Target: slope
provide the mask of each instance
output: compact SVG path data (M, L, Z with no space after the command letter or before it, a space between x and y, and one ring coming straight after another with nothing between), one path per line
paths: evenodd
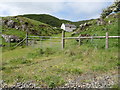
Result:
M60 29L56 29L51 26L47 24L41 23L41 22L30 19L23 17L15 16L17 17L3 17L2 20L3 23L2 28L2 30L3 28L2 33L9 34L10 33L11 34L15 34L16 36L15 32L18 32L25 33L28 29L28 33L34 35L44 35L42 36L46 35L46 36L58 33L62 32L61 31ZM20 34L18 35L22 35L24 34Z
M62 23L68 23L75 24L77 27L81 24L85 22L88 22L89 20L80 21L76 22L74 22L67 20L63 20L47 14L27 14L25 15L21 15L19 16L25 17L39 21L50 25L54 27L60 27Z

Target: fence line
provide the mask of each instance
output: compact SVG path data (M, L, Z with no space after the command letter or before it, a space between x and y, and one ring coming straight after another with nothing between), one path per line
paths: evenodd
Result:
M85 37L87 36L83 37L79 36L80 37L64 37L64 39L80 39L78 38L83 39L103 39L107 37L105 36L91 36ZM108 38L120 38L120 36L108 36Z
M106 39L105 44L105 48L107 49L109 44L108 40L110 39L108 38L120 38L120 36L109 36L107 31L106 33L106 36L90 36L86 37L88 36L83 37L82 38L80 34L78 37L65 37L65 33L66 32L62 31L62 49L64 49L65 45L65 39L78 39L79 41L79 45L81 45L81 39Z
M84 37L80 35L77 37L65 37L65 31L62 31L62 37L58 37L44 36L28 36L28 34L26 34L26 37L20 42L14 47L16 47L26 40L26 46L28 46L28 40L33 39L37 38L35 37L42 38L42 40L46 40L57 39L61 39L62 45L62 49L66 48L65 47L65 40L68 39L75 39L79 40L79 45L81 45L81 39L106 39L105 42L105 47L106 49L109 48L109 38L114 38L112 39L119 38L120 38L120 36L109 36L108 32L106 32L106 36L84 36ZM38 39L36 40L41 40L39 39ZM45 39L46 38L48 39Z

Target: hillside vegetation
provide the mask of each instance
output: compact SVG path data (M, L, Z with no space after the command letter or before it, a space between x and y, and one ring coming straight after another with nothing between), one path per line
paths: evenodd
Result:
M9 36L14 35L16 36L22 40L24 37L25 39L26 33L27 31L29 35L36 36L34 35L41 36L50 36L52 35L61 33L62 30L59 28L54 28L51 26L47 24L31 19L24 17L17 16L13 17L2 17L1 21L2 23L1 27L2 25L1 31L2 33L0 34L7 35L11 35ZM0 38L2 42L1 46L2 45L8 46L8 42L5 42L5 38L4 40L0 35ZM11 43L11 46L13 46L17 43Z
M87 75L91 75L93 76L97 75L101 75L108 72L112 74L117 74L117 68L120 64L118 60L118 39L109 39L109 48L105 50L105 39L83 40L83 42L81 46L79 46L78 42L75 40L66 40L65 46L65 50L61 50L61 39L55 39L57 40L51 39L53 40L47 40L41 41L43 42L37 41L33 46L25 47L19 47L13 50L5 51L2 54L2 65L0 73L7 84L10 86L16 83L17 82L25 82L30 81L35 82L36 86L43 87L58 87L63 86L67 83L70 83L70 81L74 81L77 77L82 76L87 77ZM99 36L100 35L104 36L106 32L109 32L109 35L113 35L117 36L119 35L118 30L118 18L114 17L114 14L105 19L107 23L109 20L113 22L110 24L106 23L106 25L97 25L95 20L92 21L92 25L82 30L81 32L79 28L78 28L77 32L79 33L74 36L78 36L80 34L88 34L92 35L94 34ZM79 78L82 80L78 83L85 82L90 82L89 79L85 79ZM71 36L71 33L66 32L66 36ZM61 36L61 34L57 34L59 35L53 35L56 36ZM56 44L53 43L56 42Z
M91 20L86 20L82 21L74 22L66 20L63 20L50 15L44 14L28 14L24 15L20 15L20 16L25 17L39 21L50 25L54 27L59 27L63 24L61 23L68 23L75 24L78 28L80 24L90 21Z
M62 32L61 31L60 29L54 28L53 27L49 25L38 21L23 17L15 16L17 17L3 17L2 19L3 23L2 28L2 33L5 34L11 34L9 35L13 34L23 37L24 37L25 34L28 29L28 33L32 35L35 35L48 36Z

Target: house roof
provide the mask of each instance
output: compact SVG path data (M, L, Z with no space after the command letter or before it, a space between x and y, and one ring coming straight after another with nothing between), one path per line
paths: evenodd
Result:
M76 26L71 24L65 24L65 28L66 27L76 28Z

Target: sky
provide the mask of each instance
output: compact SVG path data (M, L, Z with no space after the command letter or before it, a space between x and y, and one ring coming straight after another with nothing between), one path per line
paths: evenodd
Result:
M72 21L78 21L92 19L99 18L102 11L102 10L112 4L114 0L19 0L21 1L17 0L1 0L0 3L0 16L4 17L7 16L13 16L27 14L49 14L53 16L58 17L58 18Z

